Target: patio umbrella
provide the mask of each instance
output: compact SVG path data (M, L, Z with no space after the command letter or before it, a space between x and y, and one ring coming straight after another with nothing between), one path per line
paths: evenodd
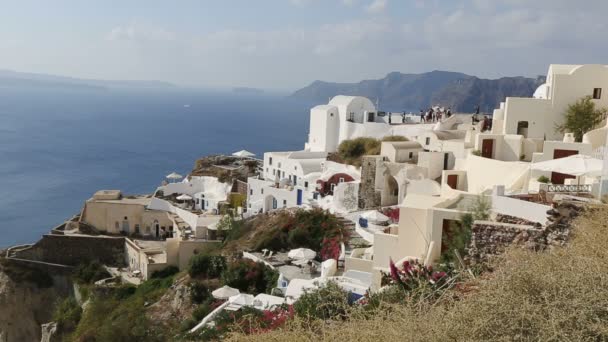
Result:
M240 293L229 298L229 303L232 304L244 306L249 306L253 305L254 300L254 296L250 294L246 294Z
M190 196L186 194L183 194L179 196L175 199L185 201L194 199Z
M212 296L217 299L227 299L233 296L237 296L240 292L239 290L228 286L224 286L222 287L217 289L212 292Z
M531 164L531 167L536 170L555 172L577 176L585 175L594 176L600 176L603 168L603 162L602 160L585 155L578 154L567 157L545 161Z
M244 157L251 157L255 156L255 154L245 150L241 150L241 151L236 152L232 154L234 156L243 158Z
M183 178L183 176L175 172L173 172L166 176L167 180L168 179L176 181L177 180Z
M304 248L297 248L299 249L295 249L291 250L288 254L288 257L292 259L300 259L311 260L315 258L316 254L316 252L310 249Z

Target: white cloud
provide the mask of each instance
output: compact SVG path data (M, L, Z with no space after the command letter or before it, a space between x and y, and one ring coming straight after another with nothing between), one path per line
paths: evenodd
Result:
M388 1L389 0L374 0L367 6L366 10L371 13L378 13L382 12L386 9Z
M172 41L176 39L176 37L174 33L162 28L148 27L144 27L135 23L127 25L115 27L107 34L105 38L110 41L128 40L137 41Z

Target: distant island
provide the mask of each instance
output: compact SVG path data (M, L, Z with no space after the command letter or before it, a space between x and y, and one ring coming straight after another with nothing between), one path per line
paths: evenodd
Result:
M356 83L336 83L321 81L315 81L309 85L294 92L291 97L325 103L330 98L339 94L343 95L364 96L379 104L380 110L397 111L409 111L416 112L434 105L450 107L455 111L466 112L472 112L478 104L483 112L490 112L509 96L514 97L530 97L538 86L546 82L544 77L531 78L521 77L505 77L493 80L480 78L462 73L443 71L432 71L427 73L415 74L406 74L398 72L391 72L382 79L372 80L366 80Z
M233 93L242 94L263 94L264 92L264 90L256 88L244 87L235 87L232 89Z
M0 88L21 88L25 87L38 88L82 89L85 90L102 90L114 88L152 89L161 88L172 88L177 86L167 82L152 80L106 80L84 79L44 74L18 72L9 70L0 70Z

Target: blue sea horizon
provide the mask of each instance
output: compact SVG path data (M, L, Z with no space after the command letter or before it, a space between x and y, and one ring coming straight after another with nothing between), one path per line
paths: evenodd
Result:
M261 157L264 152L303 149L308 130L308 112L313 103L277 95L249 94L186 89L139 90L99 90L15 88L0 88L0 207L0 248L22 243L33 243L52 228L80 211L85 200L99 189L119 189L128 194L152 193L167 174L174 171L185 175L191 170L196 159L211 154L228 154L245 148Z

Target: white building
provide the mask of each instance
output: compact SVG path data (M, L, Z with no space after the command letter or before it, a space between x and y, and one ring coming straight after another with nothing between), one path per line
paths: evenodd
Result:
M555 130L555 126L561 124L567 107L585 96L591 96L598 107L608 107L608 94L603 90L608 88L608 66L602 65L558 65L554 64L549 67L546 83L539 87L532 98L507 97L498 109L494 110L492 134L521 135L525 138L548 140L562 140L563 135Z
M434 124L414 124L419 122L420 117L416 115L394 115L378 111L372 102L368 98L357 96L346 96L341 95L333 97L327 105L320 105L312 108L310 114L310 129L308 141L304 149L314 152L335 152L342 141L362 137L382 138L386 136L399 135L410 137L416 136L421 132L432 128ZM391 119L389 124L389 115Z

